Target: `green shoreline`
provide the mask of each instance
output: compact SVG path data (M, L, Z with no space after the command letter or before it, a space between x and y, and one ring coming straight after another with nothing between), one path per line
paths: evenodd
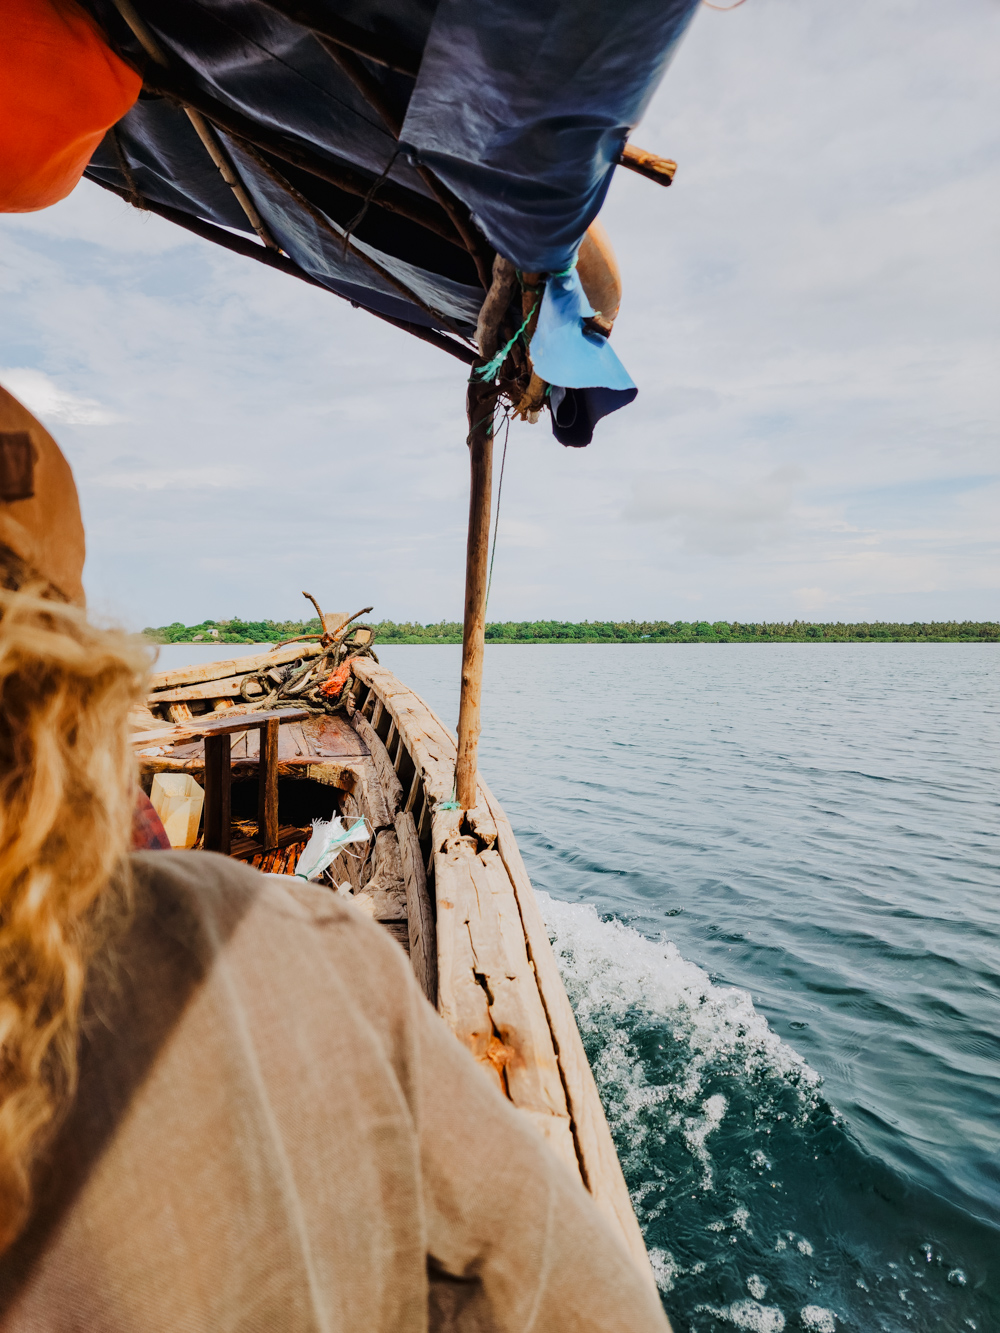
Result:
M653 621L641 622L498 622L486 624L487 644L645 643L904 642L1000 642L1000 622L829 623L793 621L773 623ZM236 618L187 626L177 622L168 626L144 628L143 635L154 643L255 644L276 643L297 635L320 633L319 619L304 621L272 621L250 622ZM425 625L384 621L374 625L378 644L434 645L462 643L462 625L457 622L441 622Z

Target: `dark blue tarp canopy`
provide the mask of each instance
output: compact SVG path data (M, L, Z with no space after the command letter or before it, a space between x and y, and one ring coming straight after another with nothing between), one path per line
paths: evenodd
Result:
M698 0L295 0L83 0L121 56L143 71L145 90L132 110L107 137L88 167L88 177L213 238L259 257L264 248L184 109L191 106L209 122L273 244L268 259L377 313L459 348L473 334L494 248L526 272L566 272L601 205L628 134L642 113Z

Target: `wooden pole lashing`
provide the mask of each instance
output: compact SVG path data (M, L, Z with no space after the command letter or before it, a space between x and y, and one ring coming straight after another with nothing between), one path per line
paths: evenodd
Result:
M485 609L492 488L492 461L493 427L498 391L493 383L470 382L467 396L471 482L467 553L461 685L456 772L456 801L462 809L473 809L477 802L477 749L480 730L480 710L485 631Z

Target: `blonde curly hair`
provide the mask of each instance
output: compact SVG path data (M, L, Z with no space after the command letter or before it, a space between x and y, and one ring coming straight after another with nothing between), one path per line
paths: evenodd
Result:
M0 552L0 810L0 1253L16 1239L30 1215L34 1165L72 1100L76 1085L80 1018L88 969L96 950L127 917L130 898L126 863L137 778L127 734L127 712L141 695L150 664L148 648L128 634L91 625L84 612L55 598L52 589L36 580L17 590L20 579Z

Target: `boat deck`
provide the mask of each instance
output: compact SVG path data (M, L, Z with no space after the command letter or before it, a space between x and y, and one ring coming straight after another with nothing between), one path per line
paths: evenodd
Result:
M345 848L330 868L331 879L405 948L422 989L502 1094L530 1118L552 1148L579 1175L652 1282L649 1263L601 1103L535 896L505 813L480 777L474 809L452 809L457 740L430 708L390 672L368 658L355 660L346 715L312 717L280 728L278 762L280 839L283 845L260 854L255 820L259 733L236 733L232 746L233 855L245 844L261 869L288 874L315 818L329 819L333 807L346 818L365 816L372 834L361 856ZM204 743L181 724L168 728L155 724L134 738L147 791L155 772L204 773Z

